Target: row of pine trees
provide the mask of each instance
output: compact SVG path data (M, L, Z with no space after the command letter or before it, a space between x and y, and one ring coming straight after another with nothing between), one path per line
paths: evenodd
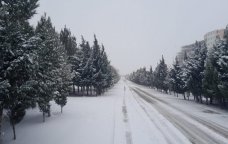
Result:
M194 46L194 51L188 55L185 52L184 61L180 62L176 59L174 63L171 68L168 68L163 57L162 58L154 71L153 72L152 66L148 72L145 68L141 68L134 72L127 77L132 81L139 84L148 86L153 87L162 91L168 92L173 91L178 97L178 94L182 94L185 100L192 94L194 96L194 100L198 102L203 103L203 98L205 98L205 104L218 104L222 107L225 107L228 99L228 26L225 30L225 35L223 40L217 39L216 43L212 49L207 49L204 41L196 42Z
M67 102L67 97L73 88L74 92L76 86L84 90L86 89L88 94L89 90L93 88L97 95L99 95L118 81L119 77L116 69L111 66L103 45L99 45L97 38L94 35L94 42L92 47L82 36L82 42L77 46L76 39L66 27L58 33L52 23L50 17L43 15L35 28L28 22L36 12L38 5L38 0L21 0L17 1L1 0L0 3L0 132L1 132L3 112L6 112L13 130L14 136L16 140L15 125L22 120L26 113L26 109L33 108L38 106L43 115L43 122L47 114L49 117L51 114L50 102L55 101L61 108L61 113L63 107Z

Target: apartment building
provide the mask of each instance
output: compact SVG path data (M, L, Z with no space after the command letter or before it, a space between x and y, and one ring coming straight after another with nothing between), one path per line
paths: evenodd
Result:
M214 48L212 47L216 44L216 40L221 39L221 40L224 39L224 29L218 29L220 30L216 30L206 33L204 36L205 43L208 49Z

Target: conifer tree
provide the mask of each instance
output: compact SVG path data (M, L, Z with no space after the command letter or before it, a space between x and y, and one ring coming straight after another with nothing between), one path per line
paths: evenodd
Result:
M212 53L208 55L206 62L206 64L204 72L204 76L202 86L203 84L203 93L206 98L207 105L208 103L208 98L210 98L210 104L212 104L214 98L219 99L220 95L221 95L218 87L218 73L214 66L213 65L214 62L212 61L214 60L212 54Z
M61 114L63 111L63 107L66 105L67 101L67 97L69 94L70 88L69 90L70 83L72 79L71 71L71 67L67 62L66 58L64 59L63 60L61 66L59 70L58 76L57 87L56 91L54 93L54 99L56 103L56 104L60 105L61 109Z
M50 17L47 17L45 13L41 18L36 28L36 33L37 35L40 39L40 46L37 52L38 54L38 61L39 65L37 69L36 76L38 83L37 88L38 86L37 95L38 98L37 101L40 109L43 113L43 123L45 120L45 116L46 112L50 117L50 102L54 97L54 91L55 93L58 87L58 82L59 74L63 61L64 57L63 55L64 51L63 47L60 42L59 36L56 32L55 29L52 25L52 23Z
M203 73L205 68L204 65L206 57L207 50L205 44L205 43L200 42L196 42L195 45L194 54L190 57L189 58L187 62L187 68L189 72L189 76L190 76L188 81L188 85L189 89L194 96L197 102L201 102L202 104L202 93L203 91L202 86L202 82L204 74Z
M67 55L67 63L71 65L71 70L72 80L71 84L73 88L73 93L75 93L75 87L77 84L75 83L79 83L79 81L80 77L78 77L78 73L77 71L79 67L80 62L78 56L78 50L76 40L77 39L73 36L72 35L70 29L66 28L66 25L62 31L61 29L60 36L60 40L62 44L63 45Z
M102 75L102 72L101 67L102 63L101 58L101 50L96 37L94 34L94 41L92 54L93 60L93 86L95 87L97 95L100 95L102 91L103 73Z
M152 87L154 86L153 81L154 81L153 72L152 66L150 66L149 75L149 86Z
M217 45L215 45L214 56L215 61L214 65L218 73L218 78L219 82L218 83L218 87L221 93L222 97L219 98L220 103L223 107L225 106L225 102L228 97L227 94L228 96L228 27L226 27L225 32L225 40L222 40L218 41Z
M91 49L89 43L84 40L83 35L82 37L82 41L80 45L81 55L80 74L81 72L81 81L80 81L82 88L83 86L83 92L86 88L87 94L88 95L90 85L91 87L92 81L92 66L91 53Z
M184 98L185 99L186 99L185 96L185 82L183 80L182 75L181 66L180 66L178 61L176 57L175 62L173 65L173 67L170 72L170 80L172 87L172 91L173 89L174 93L175 91L178 97L178 93L179 93L183 94Z
M166 93L168 89L168 78L167 80L168 73L168 69L166 63L165 65L165 61L162 55L162 59L161 59L159 64L158 65L155 70L155 83L157 88L161 90L164 90Z
M63 30L61 30L60 34L60 38L61 42L63 45L66 51L67 56L73 56L76 52L77 49L75 48L77 48L76 39L75 37L71 35L71 33L70 29L66 28L66 25Z
M1 95L2 100L1 105L1 112L3 107L6 109L12 126L14 135L14 139L16 139L15 125L22 120L25 114L25 109L34 106L34 97L32 96L34 81L32 78L32 74L34 71L34 60L36 56L35 52L36 44L36 39L34 35L34 31L32 27L29 23L29 19L36 13L36 8L38 7L37 0L33 0L27 1L28 0L14 1L2 0L0 3L1 4L0 9L0 78L1 88L0 92L5 94Z

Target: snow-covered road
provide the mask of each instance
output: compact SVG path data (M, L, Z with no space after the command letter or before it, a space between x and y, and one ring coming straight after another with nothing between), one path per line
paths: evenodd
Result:
M139 88L132 88L133 91L144 100L146 101L143 106L150 104L151 105L170 122L180 131L186 136L191 143L209 144L222 143L220 144L225 143L224 144L228 143L227 139L226 139L228 135L228 129L224 128L223 127L219 125L195 116L189 112L188 113L171 105L165 101L162 100L151 94L144 91ZM138 99L140 98L135 98Z
M222 110L193 102L184 100L173 96L160 93L152 89L134 84L128 81L121 80L118 84L102 96L96 97L72 97L68 98L68 104L64 109L64 113L60 114L60 108L54 104L52 104L52 117L48 118L46 122L42 124L42 116L38 109L28 110L26 116L22 122L16 126L17 136L17 141L12 141L12 131L5 120L4 131L3 144L69 144L188 144L192 143L201 144L215 144L228 144L228 112ZM126 87L126 91L124 93L124 86Z

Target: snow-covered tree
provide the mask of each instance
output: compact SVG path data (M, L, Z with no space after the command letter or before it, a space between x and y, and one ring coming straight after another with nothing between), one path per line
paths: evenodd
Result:
M218 78L218 73L216 69L213 64L215 63L213 56L214 51L210 51L212 52L208 53L208 58L207 56L206 63L204 73L203 84L202 82L203 89L203 93L206 98L207 104L208 102L208 98L210 98L210 104L212 104L214 98L215 99L220 99L219 97L221 96L218 86L219 81Z
M0 69L0 79L1 87L0 93L5 93L1 97L1 108L6 108L13 129L14 135L14 139L16 139L15 126L16 123L20 122L25 114L25 109L34 106L35 100L34 96L32 94L33 90L33 86L35 83L32 76L34 69L35 64L34 61L36 55L35 51L36 47L36 38L34 35L34 31L32 27L29 23L29 19L36 13L36 8L38 7L37 0L31 0L29 1L25 0L17 1L1 0L0 5Z
M191 92L194 96L197 102L202 102L202 95L203 91L202 86L202 82L204 74L204 72L203 74L205 68L204 66L207 54L207 49L204 42L196 42L195 45L195 47L193 55L189 57L186 66L187 66L187 70L189 74L188 87Z
M150 66L149 73L148 72L149 78L149 86L152 87L154 86L153 81L154 83L154 78L152 66Z
M182 73L181 67L176 57L175 62L173 65L173 67L170 71L169 75L169 79L171 86L172 90L177 94L178 97L178 93L179 93L183 94L184 98L185 99L186 99L185 96L185 83L182 76L183 76Z
M215 51L213 55L214 59L215 60L214 65L218 73L218 87L221 93L222 97L221 96L218 100L220 101L221 105L225 106L225 102L228 97L228 26L225 30L225 40L220 40L215 46Z
M37 51L38 55L38 62L39 64L36 73L36 77L38 82L37 87L37 101L40 109L43 113L43 121L45 121L45 116L46 112L50 117L50 102L54 97L54 93L57 91L59 82L59 78L61 78L60 70L63 69L62 65L64 61L64 48L61 44L58 33L55 30L55 29L52 24L50 17L47 17L45 13L41 18L36 28L36 34L40 39L40 43L39 47Z
M132 73L129 77L130 80L136 83L143 85L149 86L150 84L150 77L149 73L151 72L147 71L145 67L144 67L142 68L141 68Z
M61 30L60 34L60 38L61 42L63 45L66 51L66 54L69 56L73 56L76 52L77 48L76 50L77 46L76 39L75 37L71 35L71 33L70 29L69 29L65 26L63 30Z
M72 80L71 69L71 65L67 64L67 58L63 59L64 61L61 62L61 67L59 69L58 77L57 82L57 86L56 86L57 88L55 92L54 93L54 99L56 103L56 104L60 105L61 109L61 113L63 112L63 108L66 104L67 102L67 96L69 96L70 87L69 87ZM63 55L64 57L64 54Z
M92 76L93 72L92 63L92 52L91 48L88 41L87 43L83 37L82 36L82 41L80 45L81 54L80 58L81 56L81 62L80 66L79 71L81 75L80 83L83 88L83 93L86 88L87 94L88 96L89 92L89 88L92 84Z
M163 90L167 92L168 88L168 69L164 59L162 55L162 59L161 59L159 64L157 66L154 72L154 81L155 87L161 90Z
M71 84L73 88L73 93L75 93L75 86L78 85L79 87L79 82L81 77L80 77L78 72L80 61L78 55L79 52L77 47L76 38L73 36L72 35L70 29L65 26L63 30L61 30L60 35L60 40L65 49L66 53L68 57L67 59L67 63L71 65L71 75L73 76Z
M98 95L102 93L102 88L103 78L103 74L101 68L102 63L101 58L101 49L98 43L96 36L94 36L94 41L92 54L93 60L93 86L95 87L96 91L96 92Z

